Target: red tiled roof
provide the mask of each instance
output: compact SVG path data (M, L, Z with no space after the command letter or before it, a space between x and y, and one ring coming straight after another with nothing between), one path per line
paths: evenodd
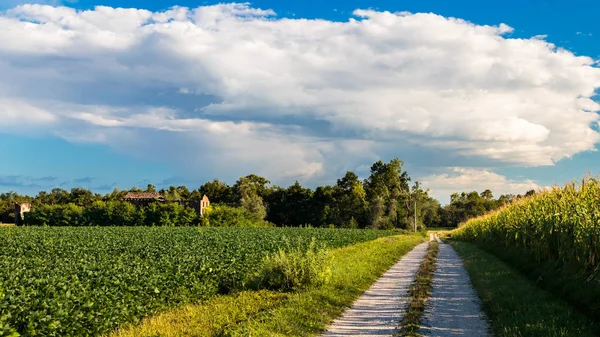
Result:
M124 199L162 199L162 197L159 193L155 192L128 192L124 197Z

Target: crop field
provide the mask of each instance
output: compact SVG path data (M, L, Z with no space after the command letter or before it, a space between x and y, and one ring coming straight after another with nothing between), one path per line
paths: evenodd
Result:
M600 181L592 178L586 178L579 182L572 182L561 188L556 187L549 191L545 191L528 198L519 201L493 213L468 221L459 229L453 233L453 237L463 240L477 242L485 245L498 246L525 251L538 261L557 261L562 264L576 265L580 273L588 280L600 280Z
M211 228L133 227L87 227L83 228L63 227L17 228L0 228L0 325L0 336L10 336L13 331L25 336L96 336L110 331L120 324L137 322L142 318L161 310L206 299L229 290L242 288L245 280L259 267L264 256L275 251L287 241L294 243L301 240L305 246L314 237L318 243L331 248L344 246L394 234L387 231L337 229L269 228Z

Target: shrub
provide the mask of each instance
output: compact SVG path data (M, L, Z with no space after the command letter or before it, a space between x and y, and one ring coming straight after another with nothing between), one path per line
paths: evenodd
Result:
M269 224L254 213L240 207L231 207L223 205L214 205L206 210L201 222L202 226L211 227L270 227Z
M136 226L144 224L143 212L130 203L123 201L95 201L90 207L86 208L84 213L87 221L87 225L110 226Z
M331 275L331 256L328 250L323 247L318 247L313 237L307 247L303 247L302 241L299 240L297 246L292 247L287 240L287 250L279 249L275 254L266 256L263 260L263 263L258 275L258 279L259 287L265 287L270 289L283 290L289 291L310 286L318 286L329 282Z
M157 203L152 203L144 208L145 214L145 223L149 226L190 226L195 224L197 215L194 210L181 205L180 204L172 203L161 204Z
M351 217L348 228L354 229L358 228L358 223L354 217Z
M194 209L174 203L152 203L144 208L139 208L130 203L123 201L96 201L86 207L78 206L72 203L61 205L41 205L25 213L24 221L25 225L38 226L149 226L191 226L197 224L197 215Z
M47 225L58 226L79 226L84 224L83 207L71 203L63 205L44 205L29 212L26 212L24 216L24 223L27 225L32 225L43 226Z

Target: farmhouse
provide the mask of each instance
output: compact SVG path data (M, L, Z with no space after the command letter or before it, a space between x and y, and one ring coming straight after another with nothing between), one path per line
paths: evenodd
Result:
M124 196L124 200L132 203L139 207L143 207L149 205L150 203L157 202L163 203L166 202L164 198L159 193L155 192L129 192ZM177 200L172 202L187 207L193 208L200 217L205 213L205 210L210 204L209 198L205 195L204 195L201 200Z
M124 200L132 203L136 205L141 207L146 206L153 202L165 202L165 200L159 193L155 192L129 192L124 196Z

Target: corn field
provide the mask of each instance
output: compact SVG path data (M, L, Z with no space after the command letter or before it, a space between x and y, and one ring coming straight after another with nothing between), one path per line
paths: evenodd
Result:
M600 265L600 180L589 177L569 183L564 186L542 191L531 197L518 200L501 209L478 218L470 219L452 234L456 239L476 242L486 245L499 245L509 249L514 248L526 251L539 261L557 261L561 264L571 264L580 265L582 273L589 279L599 279Z

